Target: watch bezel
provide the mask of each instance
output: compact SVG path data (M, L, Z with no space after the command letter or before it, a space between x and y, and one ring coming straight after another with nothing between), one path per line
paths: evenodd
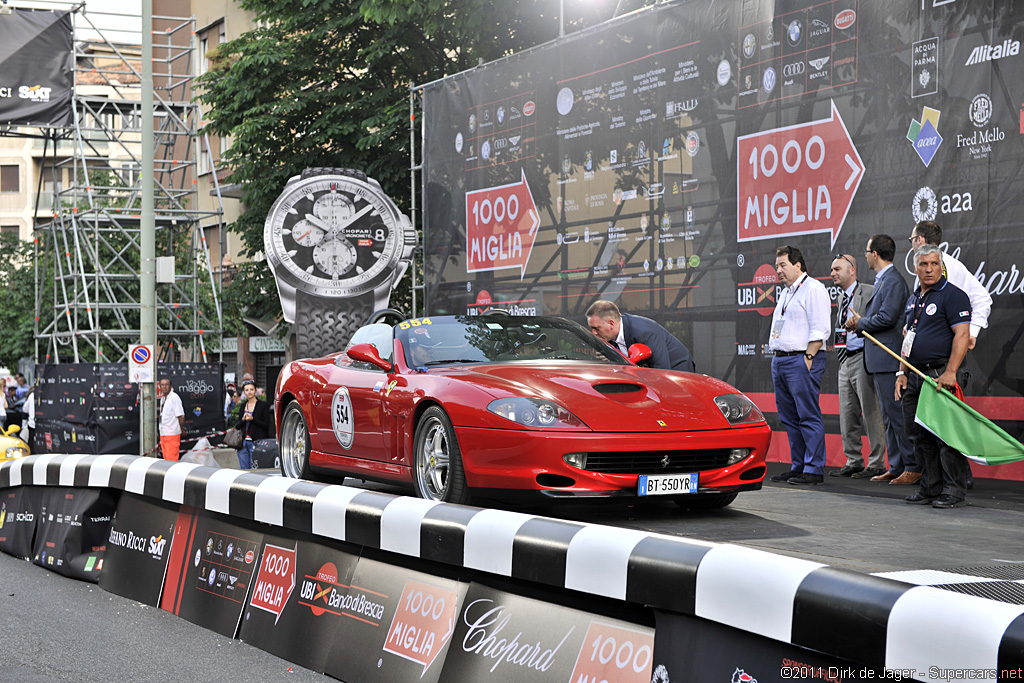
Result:
M283 284L311 295L328 299L346 299L356 297L394 283L404 270L401 265L403 261L408 260L415 245L415 237L410 241L410 233L413 229L408 217L401 213L387 194L371 179L364 180L351 176L330 173L313 175L306 177L296 176L291 179L276 200L268 213L264 230L264 246L266 258L279 287ZM325 182L335 182L346 192L364 193L366 199L380 207L379 218L389 229L394 245L389 249L383 249L381 261L385 261L384 267L370 278L356 284L344 284L360 276L354 275L329 286L324 286L300 277L282 258L275 240L274 228L279 216L282 224L284 220L282 213L296 203L288 200L302 195L305 188Z

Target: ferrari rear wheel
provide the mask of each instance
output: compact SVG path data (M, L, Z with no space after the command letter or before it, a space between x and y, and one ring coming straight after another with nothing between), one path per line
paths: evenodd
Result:
M292 401L286 408L282 417L281 440L279 445L281 461L281 469L284 476L306 479L310 476L309 464L310 444L309 432L300 406L297 401Z
M724 508L733 502L737 496L736 492L727 493L700 495L693 495L674 499L674 502L683 509L698 510L708 510Z
M417 495L425 499L451 503L466 504L470 498L462 463L460 451L450 419L441 408L432 405L423 414L416 429L414 441L414 481Z

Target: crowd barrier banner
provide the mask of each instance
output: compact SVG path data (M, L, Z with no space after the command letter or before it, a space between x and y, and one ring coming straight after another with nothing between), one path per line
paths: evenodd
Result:
M644 532L562 521L512 512L453 505L280 477L130 456L41 455L0 463L0 497L26 514L24 492L38 489L63 495L84 487L129 494L179 506L160 606L225 635L239 634L255 643L278 642L275 653L346 680L550 680L632 680L665 672L660 681L708 680L697 672L735 672L734 681L773 680L790 664L916 671L921 680L943 680L941 670L977 670L986 681L1024 666L1024 607L854 572L730 544L714 544ZM309 639L335 645L324 648L279 637L285 625L306 626L316 622ZM724 641L715 641L730 656L710 657L697 624L716 624ZM125 518L135 501L125 494ZM855 671L836 680L856 680Z
M104 555L104 567L99 579L99 586L107 591L153 607L158 606L168 564L170 544L178 513L178 506L159 500L128 493L122 495L118 505L116 515L111 525Z

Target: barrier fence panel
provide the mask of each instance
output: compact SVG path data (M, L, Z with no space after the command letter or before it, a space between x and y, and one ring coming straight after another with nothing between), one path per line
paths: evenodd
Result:
M1024 666L1024 607L853 572L730 544L713 544L637 531L566 522L517 513L444 504L343 487L132 456L41 455L0 463L0 550L14 554L59 546L55 528L66 532L64 563L36 562L116 591L152 605L162 578L161 607L188 620L346 681L586 681L777 680L815 676L824 680L886 679L946 680L949 670L975 670L983 681ZM85 514L104 531L98 536L73 524ZM116 518L111 525L112 502L120 495ZM138 569L138 586L125 578Z

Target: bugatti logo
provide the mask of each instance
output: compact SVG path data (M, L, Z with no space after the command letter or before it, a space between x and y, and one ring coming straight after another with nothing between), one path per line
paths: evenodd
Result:
M734 672L730 683L757 683L757 680L745 672L744 670L737 668Z
M671 463L671 461L668 455L664 455L660 461L661 467L664 469L668 467Z
M856 13L850 9L845 9L836 15L834 19L834 24L838 30L843 30L848 29L855 23L856 17Z

